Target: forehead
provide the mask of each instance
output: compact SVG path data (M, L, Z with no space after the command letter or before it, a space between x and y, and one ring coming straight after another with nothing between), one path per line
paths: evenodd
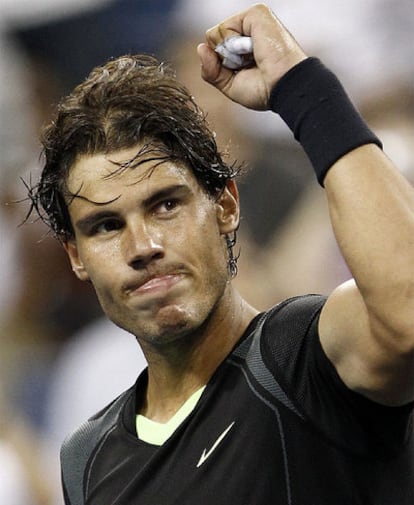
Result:
M101 153L93 155L81 155L71 168L67 180L67 186L70 194L77 195L96 202L103 202L117 198L128 188L134 187L134 192L146 192L155 187L179 183L188 185L196 189L201 189L192 171L183 163L166 159L161 161L156 156L148 154L136 157L142 146L138 145L133 148L125 149L108 154Z

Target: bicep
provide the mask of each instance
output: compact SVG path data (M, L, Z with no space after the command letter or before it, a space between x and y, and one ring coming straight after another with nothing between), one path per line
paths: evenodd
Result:
M387 328L370 316L361 294L353 279L340 286L330 295L322 311L319 323L319 332L322 348L335 367L343 382L352 390L358 392L372 400L385 405L401 405L414 400L414 358L411 352L407 353L400 349L392 335L387 334Z

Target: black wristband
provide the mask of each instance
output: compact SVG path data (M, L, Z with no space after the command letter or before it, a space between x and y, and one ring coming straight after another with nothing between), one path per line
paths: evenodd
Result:
M348 152L362 145L372 143L382 148L381 142L368 127L350 100L337 77L316 58L311 57L304 60L294 67L284 75L271 91L269 102L269 108L280 115L304 149L312 164L318 180L321 185L328 170L336 161Z

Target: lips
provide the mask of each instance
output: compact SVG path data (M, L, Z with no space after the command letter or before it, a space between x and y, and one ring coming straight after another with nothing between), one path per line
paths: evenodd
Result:
M183 278L183 274L178 272L161 272L149 275L138 281L132 282L124 286L127 295L132 295L152 293L168 290L176 284Z
M168 274L165 275L154 277L150 279L143 284L137 289L136 288L135 293L142 293L153 292L163 290L167 290L175 284L181 279L181 275L177 274Z

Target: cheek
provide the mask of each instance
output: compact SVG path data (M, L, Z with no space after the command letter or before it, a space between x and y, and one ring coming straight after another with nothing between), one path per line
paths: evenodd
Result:
M110 286L119 276L119 272L118 272L120 264L119 255L119 247L111 243L111 247L99 246L95 245L84 249L81 253L84 266L95 289L98 292Z
M206 272L213 276L215 271L220 275L226 274L227 266L227 249L224 235L223 237L220 233L215 223L201 227L201 233L198 234L197 245L198 256Z
M93 272L90 276L90 280L94 289L96 296L103 311L111 319L113 319L113 314L116 314L119 310L121 302L119 295L117 280L119 278L111 267L108 266L104 275L102 272Z

